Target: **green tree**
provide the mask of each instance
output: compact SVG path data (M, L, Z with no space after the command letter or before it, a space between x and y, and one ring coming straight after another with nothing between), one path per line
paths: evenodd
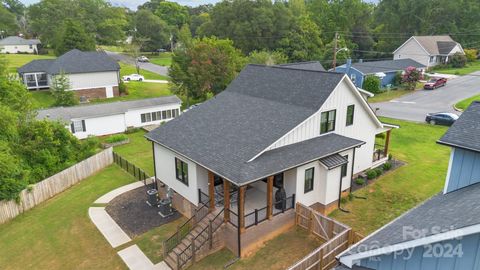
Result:
M316 24L307 17L303 16L298 19L289 33L279 42L280 50L284 52L289 58L292 61L319 60L322 57L323 45L319 28Z
M279 51L277 51L271 52L263 50L265 51L255 51L251 52L248 56L248 63L255 64L269 65L273 65L287 63L288 61L288 57L283 53Z
M464 49L465 55L467 59L468 62L473 62L477 60L478 50L476 49Z
M11 12L2 6L0 4L0 38L15 34L15 32L18 28L17 24L16 23L16 18L15 14Z
M363 83L362 88L372 93L379 93L380 91L381 81L380 83L380 78L377 78L379 77L372 75L370 75L366 77Z
M165 22L155 15L150 11L146 9L140 9L136 14L135 19L135 23L137 31L135 34L134 43L136 39L142 39L146 41L142 43L141 49L145 51L154 51L161 48L165 48L169 46L170 28Z
M91 51L95 50L95 41L93 37L87 33L80 23L72 20L67 20L65 23L64 28L59 30L62 31L58 35L55 50L56 55L61 55L70 50L75 49L86 51Z
M189 17L188 8L177 3L173 2L161 2L158 6L154 13L162 20L166 22L168 25L178 29L183 25L189 23Z
M244 65L244 59L239 50L233 47L233 41L214 38L203 38L201 39L194 39L191 46L174 52L172 59L172 65L169 72L173 86L173 91L178 94L194 98L206 98L207 94L217 94L225 89Z
M467 62L467 58L465 55L458 52L456 53L450 57L449 62L450 65L455 68L461 68L465 66Z
M60 73L54 77L50 91L55 100L54 106L72 106L78 104L77 99L73 91L70 91L70 83L68 77L64 73Z
M420 80L421 76L421 72L419 71L414 67L407 67L404 72L402 82L406 84L407 85L407 89L411 90L415 90L417 82Z

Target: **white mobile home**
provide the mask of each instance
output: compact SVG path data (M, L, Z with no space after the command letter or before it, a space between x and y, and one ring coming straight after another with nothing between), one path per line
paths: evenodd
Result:
M83 105L71 107L61 107L48 109L39 111L37 118L61 121L77 138L81 139L86 138L91 135L96 136L100 136L124 132L130 127L140 127L150 125L158 124L169 121L180 115L181 100L176 95L156 98L128 101L124 101L109 103L90 105Z
M37 54L41 43L38 39L26 39L16 36L10 36L0 40L0 53L11 54L24 53Z

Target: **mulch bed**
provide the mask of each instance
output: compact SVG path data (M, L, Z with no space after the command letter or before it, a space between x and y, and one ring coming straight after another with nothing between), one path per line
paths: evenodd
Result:
M159 208L149 206L146 202L147 198L146 191L152 187L148 186L146 187L142 187L132 190L121 195L112 200L106 207L106 211L125 232L132 238L142 234L152 229L175 220L182 216L177 211L171 217L163 218L158 214Z
M392 165L391 169L387 171L384 171L384 172L381 176L374 179L369 180L365 177L364 176L365 182L365 184L361 185L356 184L355 180L353 181L352 186L352 192L353 192L360 189L365 187L373 183L378 179L383 176L390 173L395 170L402 166L404 166L406 163L402 161L394 159L390 161Z

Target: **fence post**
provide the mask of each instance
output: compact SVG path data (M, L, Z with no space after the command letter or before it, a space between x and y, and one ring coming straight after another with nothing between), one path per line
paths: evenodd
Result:
M166 245L167 241L163 241L163 258L167 258L168 253L167 250Z
M324 264L324 259L323 257L324 253L324 249L322 249L324 248L320 249L319 256L319 262L318 267L319 265L318 269L320 270L323 270Z
M308 222L309 220L309 232L311 233L313 229L313 216L314 214L312 210L311 209L307 209L309 210L309 215L310 213L309 217Z
M210 220L209 223L208 231L209 243L209 249L212 249L213 247L213 235L212 220Z
M195 255L196 251L195 242L195 238L193 238L192 241L191 245L192 251L192 262L193 264L196 260L196 253Z
M292 197L292 208L295 208L295 194L293 194Z

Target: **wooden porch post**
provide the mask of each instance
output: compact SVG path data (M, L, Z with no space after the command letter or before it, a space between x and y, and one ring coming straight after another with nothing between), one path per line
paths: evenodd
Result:
M208 186L209 194L209 207L211 211L215 210L215 198L214 181L214 174L210 171L208 171L208 175L209 187Z
M390 140L390 136L391 130L388 130L386 134L386 138L385 142L384 151L385 156L388 156L389 146Z
M224 185L224 222L228 222L230 219L230 210L229 212L230 206L230 182L224 179L223 181Z
M272 218L273 206L272 208L273 194L273 184L274 176L269 176L267 179L267 218L270 219Z
M245 204L245 194L246 186L241 186L240 188L239 186L238 203L238 224L240 231L240 232L244 232L245 228Z

